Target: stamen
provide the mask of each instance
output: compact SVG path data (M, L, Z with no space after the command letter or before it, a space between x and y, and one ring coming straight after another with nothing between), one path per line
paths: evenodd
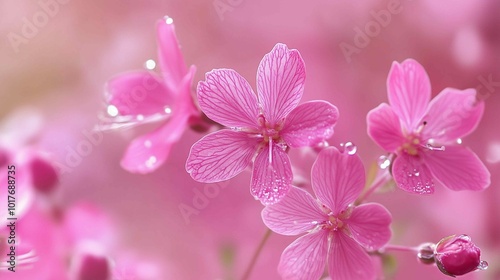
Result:
M433 146L432 144L428 143L425 145L420 145L423 147L429 150L434 151L445 151L445 146Z
M269 140L269 164L272 164L272 137L270 137Z

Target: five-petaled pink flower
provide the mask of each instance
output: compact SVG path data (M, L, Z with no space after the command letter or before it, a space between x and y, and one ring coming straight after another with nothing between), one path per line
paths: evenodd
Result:
M392 174L398 186L405 191L421 194L430 194L434 192L434 179L451 190L481 190L490 185L490 174L484 165L473 151L460 145L461 138L472 132L478 124L484 111L484 103L476 98L476 91L472 89L461 90L446 88L430 102L431 92L430 81L423 67L416 60L408 59L400 63L394 62L390 71L387 82L389 105L384 103L369 112L367 118L369 135L378 145L387 151L397 155L392 165Z
M318 199L314 199L307 191L293 186L289 193L279 203L268 206L262 211L262 218L265 224L273 231L284 235L295 235L307 232L309 233L299 238L286 248L281 257L278 270L284 279L316 280L322 277L326 263L331 279L336 280L376 279L376 269L365 249L374 250L379 249L387 243L391 236L390 224L392 219L390 214L381 204L369 203L358 206L351 205L361 193L365 183L365 177L364 168L358 156L340 152L334 147L324 149L320 152L312 168L312 188Z
M235 71L230 69L216 69L206 74L206 80L198 84L198 98L201 109L212 120L230 128L218 131L206 136L193 145L186 164L186 169L196 181L208 183L222 181L232 178L244 170L254 160L251 188L252 195L264 204L277 203L288 191L292 181L291 165L286 151L287 147L296 147L315 146L331 136L338 117L338 109L326 101L313 101L297 106L302 96L305 78L305 66L299 52L293 49L289 50L285 44L277 44L270 53L266 54L260 63L257 74L257 96L247 81Z
M112 127L120 127L126 125L168 119L168 122L152 132L137 138L130 144L121 162L122 167L130 172L141 173L148 173L157 169L167 158L173 144L180 139L191 118L199 117L199 112L194 103L191 94L191 84L195 69L194 65L187 69L176 37L172 18L166 17L157 23L159 48L158 52L160 68L163 72L159 75L152 71L143 70L119 75L108 82L108 113L111 117ZM145 65L149 68L155 68L150 65Z

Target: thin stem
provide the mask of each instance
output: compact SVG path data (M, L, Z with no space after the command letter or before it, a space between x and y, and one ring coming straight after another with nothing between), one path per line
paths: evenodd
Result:
M416 253L418 252L418 248L399 245L390 245L390 244L378 250L379 253L386 253L392 251L398 251Z
M272 232L270 229L267 229L256 250L253 255L251 260L241 280L245 280L249 279L250 275L261 252L263 248L270 236Z
M378 175L371 186L356 200L355 204L357 205L361 203L365 200L374 192L381 187L387 183L393 177L391 177L388 169L386 169L381 172Z

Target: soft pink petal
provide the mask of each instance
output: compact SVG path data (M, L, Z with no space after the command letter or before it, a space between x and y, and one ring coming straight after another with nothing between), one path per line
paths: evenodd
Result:
M448 188L456 191L463 190L472 190L476 191L484 189L490 185L490 173L475 153L465 147L459 146L446 146L445 151L435 151L427 153L425 158L425 162L436 179Z
M424 68L416 61L412 59L407 59L401 63L393 62L387 81L388 95L389 101L394 111L401 119L407 131L411 131L418 126L418 124L425 113L431 96L431 88L429 78Z
M479 123L484 111L484 102L476 100L476 89L471 89L461 90L446 88L435 98L431 101L428 112L423 120L426 124L422 132L422 136L425 140L430 138L435 140L439 143L455 142L458 138L466 136L474 130Z
M370 111L367 116L368 134L380 147L389 152L395 152L405 140L405 138L402 133L401 123L398 117L390 106L384 103L383 103L376 108Z
M130 144L127 149L124 156L121 161L121 166L129 172L145 174L154 171L164 163L170 152L172 145L178 141L182 135L186 127L189 116L178 114L168 121L168 123L152 132L134 139Z
M398 187L408 192L419 194L432 194L434 191L434 183L432 174L426 165L423 158L418 156L412 156L405 153L402 153L397 156L393 163L392 171L393 177Z
M393 218L386 208L379 204L373 203L366 203L368 204L363 204L354 208L352 213L347 222L353 238L364 247L370 250L375 250L380 248L388 242L391 236L390 224Z
M265 225L275 232L284 235L297 235L314 228L318 224L324 221L328 220L328 216L322 211L321 211L317 202L308 192L302 189L292 186L286 196L278 203L265 207L262 212L262 219Z
M284 127L281 134L287 144L292 147L297 147L314 146L329 138L333 135L333 128L337 121L339 114L337 108L328 102L324 101L312 101L300 105L290 112L286 119Z
M295 108L302 97L305 79L305 66L299 52L295 49L289 50L285 44L276 44L270 53L266 54L260 63L257 75L257 90L259 101L262 106L264 115L272 126L284 118Z
M257 156L255 160L251 182L251 193L254 197L259 199L265 206L279 202L287 193L291 185L293 177L291 166L288 155L279 147L273 143L270 154L269 145L264 148Z
M355 201L362 191L365 183L365 177L364 168L360 159L357 155L350 155L346 153L340 153L335 147L329 147L320 152L312 168L312 187L318 199L333 211L334 215L347 208L349 204Z
M282 254L278 267L278 271L284 280L318 280L324 272L328 249L328 231L322 229L321 231L304 235L296 240L286 248Z
M375 279L376 275L376 271L370 258L361 246L353 239L341 232L336 232L331 241L329 254L328 265L329 274L332 280L366 280Z
M257 98L247 81L235 71L230 69L214 69L206 74L205 81L201 81L198 86L198 98L199 104L204 113L211 119L219 123L229 127L237 127L258 128L257 120L259 113Z
M257 149L258 139L251 137L245 133L225 129L207 135L193 145L187 160L186 167L187 172L190 173L193 179L199 182L209 183L227 180L235 176L245 169L250 163Z
M175 29L172 18L165 17L157 22L157 31L158 51L159 63L162 73L167 85L174 91L176 87L180 84L183 78L187 73L187 69L180 48L179 43L176 36Z
M141 115L146 116L164 112L166 105L171 106L174 101L174 93L166 88L159 77L152 72L144 71L137 71L120 75L110 80L107 85L108 98L107 103L116 107L119 116L134 116Z

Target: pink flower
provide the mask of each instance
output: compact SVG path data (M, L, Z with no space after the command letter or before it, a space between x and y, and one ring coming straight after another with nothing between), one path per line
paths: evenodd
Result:
M392 219L390 213L381 205L374 203L369 203L358 206L351 205L361 193L365 183L365 177L364 168L358 156L341 153L334 147L329 147L320 152L312 168L312 188L318 199L314 199L309 193L300 188L292 187L288 195L279 203L266 207L262 212L263 221L271 230L284 235L295 235L307 232L309 233L299 238L286 248L281 257L278 270L284 279L319 279L323 273L326 263L331 279L335 280L346 279L376 279L376 270L365 249L375 250L385 245L391 237L390 223Z
M230 179L240 173L251 163L255 156L251 185L251 194L265 204L271 204L277 202L288 192L292 179L291 163L285 150L289 147L298 147L313 146L331 137L338 115L337 107L323 101L313 101L297 106L302 96L305 78L305 66L298 50L289 50L285 44L277 44L270 53L266 54L260 63L257 75L257 96L253 91L247 81L232 69L216 69L206 74L206 80L198 84L198 98L200 107L209 118L232 129L223 129L206 136L193 145L186 164L186 169L196 181L208 183Z
M167 159L172 145L180 139L191 117L199 116L199 112L193 102L190 89L195 69L194 65L187 69L176 37L172 18L165 17L157 22L159 52L158 50L159 64L162 71L161 75L145 70L132 72L120 75L110 80L107 86L109 92L107 109L112 121L111 128L148 122L169 119L167 123L153 131L134 140L129 146L121 162L122 167L130 172L141 173L148 173L154 171ZM146 65L147 68L154 68L154 65ZM147 64L155 64L152 60Z
M431 92L429 79L423 67L416 60L408 59L401 64L394 62L390 71L387 82L389 101L390 105L383 103L369 112L367 118L369 135L382 149L398 155L392 164L392 173L397 184L400 188L406 191L419 194L430 194L434 192L434 179L451 190L482 190L490 184L490 174L477 155L467 148L460 145L461 139L473 131L481 119L484 109L484 103L476 99L476 91L472 89L460 90L449 88L444 89L439 95L430 102Z
M480 260L481 251L471 240L470 236L464 235L454 235L443 239L437 244L434 250L434 258L439 269L444 273L451 276L462 275L481 268L487 263Z

